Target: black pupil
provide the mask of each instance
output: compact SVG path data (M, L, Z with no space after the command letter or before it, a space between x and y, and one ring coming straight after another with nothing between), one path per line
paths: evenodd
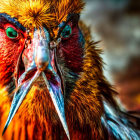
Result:
M18 35L17 31L11 27L10 27L6 29L6 33L9 38L16 38Z

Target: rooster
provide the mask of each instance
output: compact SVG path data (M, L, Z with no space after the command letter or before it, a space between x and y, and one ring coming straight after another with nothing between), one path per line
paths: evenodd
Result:
M1 0L0 3L0 140L64 140L68 139L75 140L103 140L107 139L112 140L140 140L140 133L138 129L138 125L131 122L131 119L139 121L137 118L129 116L125 113L121 112L113 97L117 93L106 80L103 74L102 66L103 62L100 56L101 51L95 47L98 42L92 42L89 29L83 23L79 21L80 13L84 6L84 2L81 0Z

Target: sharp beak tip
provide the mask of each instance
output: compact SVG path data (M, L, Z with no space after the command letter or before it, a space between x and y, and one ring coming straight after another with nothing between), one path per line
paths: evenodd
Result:
M6 131L8 126L6 124L3 130L2 135L3 136L5 132Z

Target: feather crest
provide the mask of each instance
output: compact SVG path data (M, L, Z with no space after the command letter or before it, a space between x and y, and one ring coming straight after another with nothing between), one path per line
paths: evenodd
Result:
M64 21L69 13L80 13L84 5L85 4L81 1L83 0L1 0L0 3L0 13L5 13L11 16L12 17L17 18L18 21L24 26L29 28L32 27L36 27L36 28L40 27L45 24L48 27L55 27L63 21Z

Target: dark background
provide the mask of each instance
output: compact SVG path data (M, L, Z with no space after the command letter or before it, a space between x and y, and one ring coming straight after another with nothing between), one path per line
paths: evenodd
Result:
M102 56L106 64L105 66L104 73L107 78L114 86L119 93L118 102L122 102L121 107L129 111L140 111L140 0L85 0L86 4L85 8L82 13L81 19L90 27L92 32L93 40L97 41L101 40L101 43L97 46L104 50L104 54Z

